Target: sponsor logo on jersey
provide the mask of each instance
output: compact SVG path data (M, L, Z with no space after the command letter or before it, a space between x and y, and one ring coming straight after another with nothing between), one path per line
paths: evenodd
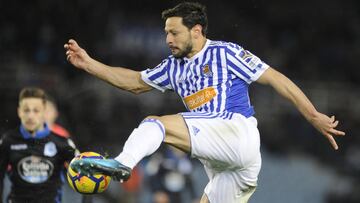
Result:
M55 142L49 142L45 144L44 149L44 155L50 157L52 157L56 155L57 153L57 149L55 144L53 143Z
M258 67L260 68L262 66L262 62L258 57L254 55L250 52L246 50L244 50L240 52L239 55L247 65L249 69L253 71Z
M12 144L14 145L10 145L10 149L13 150L24 150L28 148L27 144Z
M201 106L212 100L217 94L215 89L212 87L208 87L206 88L201 90L191 95L185 97L184 100L187 106L190 110L192 110Z
M261 67L261 61L258 57L254 56L253 57L247 60L246 59L247 64L250 69L251 70L255 70L258 66Z
M19 175L24 181L29 183L36 184L42 183L48 180L51 176L53 172L54 168L53 164L48 160L41 157L34 156L30 156L24 158L19 161L17 168Z
M239 53L239 55L240 57L245 60L253 56L249 51L243 50Z

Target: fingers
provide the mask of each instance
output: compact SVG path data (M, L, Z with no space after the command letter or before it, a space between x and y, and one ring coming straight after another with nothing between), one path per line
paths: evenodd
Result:
M329 131L324 133L324 134L327 138L331 144L334 149L337 150L338 150L338 146L333 136L344 136L345 134L345 132L337 130L333 128L332 128L328 130Z
M72 56L76 53L78 53L80 49L81 49L77 43L74 39L69 39L67 43L64 44L64 48L66 51L66 58L69 62L70 61Z
M332 146L335 150L338 150L338 146L334 138L330 135L327 136L327 137Z
M337 130L333 128L332 128L328 130L329 131L324 133L324 134L331 144L334 149L337 150L338 150L338 146L333 136L344 136L345 134L345 132ZM338 123L338 121L336 121L336 124L333 124L336 126Z
M332 128L336 128L339 123L339 121L336 121L332 123L331 126Z
M335 140L334 136L344 136L345 134L345 132L335 129L338 126L339 122L335 117L334 115L330 117L326 116L322 118L324 119L320 119L318 125L319 123L318 127L323 130L320 130L320 131L329 141L333 148L336 150L339 148Z
M327 133L325 135L331 144L334 149L337 150L338 150L338 146L335 140L332 136L333 135L331 135Z
M77 42L73 39L69 39L68 42L70 44L78 45L77 44Z
M330 118L332 123L330 125L330 130L329 128L328 132L334 135L340 136L344 136L345 134L345 132L334 129L338 126L339 122L338 120L335 120L335 116L331 116L331 118Z
M338 126L339 122L338 120L335 120L335 116L331 116L330 119L331 122L329 126L331 128L328 130L326 130L330 133L334 135L338 135L342 136L345 135L345 132L339 131L335 129Z
M79 47L79 46L75 40L71 39L69 39L68 42L69 47L73 47L75 49Z
M72 39L69 39L67 43L64 44L64 49L68 50L70 49L74 51L76 51L80 49L80 48L76 41Z
M70 61L70 59L74 52L67 47L70 45L66 44L65 43L64 47L67 51L66 52L66 56L68 61Z
M334 129L330 129L329 132L330 133L334 135L340 136L344 136L345 134L345 132Z

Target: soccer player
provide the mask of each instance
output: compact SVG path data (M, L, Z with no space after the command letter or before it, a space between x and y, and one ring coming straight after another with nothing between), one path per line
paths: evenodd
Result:
M80 160L71 166L80 173L102 173L110 175L117 179L124 180L128 179L131 169L144 157L152 154L164 142L188 153L202 162L210 180L205 189L201 202L221 203L246 202L255 190L261 165L260 140L253 108L250 102L248 91L249 85L254 82L272 86L279 94L291 101L301 113L331 144L336 151L338 147L334 137L346 134L336 129L338 122L334 116L330 117L317 111L313 105L300 89L288 78L271 67L254 55L237 44L228 42L210 40L206 37L208 23L205 8L201 3L183 2L173 8L163 11L162 16L165 22L166 41L172 54L154 68L139 72L125 68L108 66L92 58L79 46L75 40L71 39L64 45L68 61L76 67L85 71L119 88L137 94L155 89L162 91L170 90L178 94L182 99L188 111L183 113L161 116L150 116L144 119L128 138L121 153L115 159L103 160Z
M2 199L2 188L4 175L7 171L12 185L10 193L7 198L8 202L17 203L53 202L57 203L61 203L61 188L62 182L61 177L64 167L64 163L70 161L76 155L77 150L71 139L58 135L51 131L45 121L46 95L45 91L38 88L26 87L20 91L19 98L18 115L22 124L19 127L4 134L0 140L0 199Z
M70 134L65 128L60 125L56 123L56 121L59 115L59 113L56 102L55 102L54 98L53 98L48 95L47 96L45 110L45 120L47 124L51 131L60 136L62 136L66 138L70 136Z

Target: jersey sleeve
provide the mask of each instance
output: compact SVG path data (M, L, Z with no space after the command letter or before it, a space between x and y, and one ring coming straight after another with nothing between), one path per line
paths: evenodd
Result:
M251 52L244 49L240 46L236 44L230 43L229 44L226 49L227 65L229 70L238 77L242 79L248 83L249 84L252 82L256 81L265 71L265 70L269 68L269 65L268 65L259 58L253 54Z
M150 69L147 69L141 72L141 76L143 81L149 85L163 92L167 90L171 90L173 89L171 85L169 76L168 72L169 64L170 66L170 61L169 59L165 59L158 65L154 68Z

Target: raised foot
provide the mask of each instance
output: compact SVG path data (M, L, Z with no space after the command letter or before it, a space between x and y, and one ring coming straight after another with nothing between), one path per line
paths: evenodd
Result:
M75 160L70 163L70 166L75 172L86 175L88 176L101 174L109 176L113 179L121 182L126 181L130 178L131 173L131 169L128 167L124 165L113 159L100 159L82 158L84 159Z

